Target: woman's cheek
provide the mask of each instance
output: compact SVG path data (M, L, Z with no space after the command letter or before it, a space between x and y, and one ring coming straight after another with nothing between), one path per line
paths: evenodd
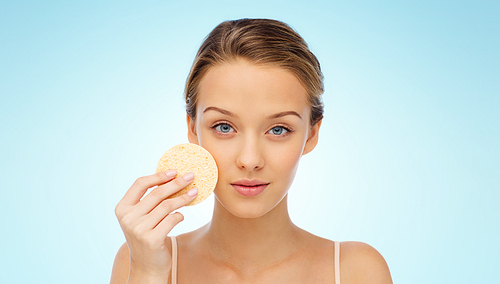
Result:
M278 143L269 148L267 152L266 158L266 162L268 165L273 167L275 171L279 171L281 175L282 174L287 174L296 167L300 159L301 155L301 148L300 143L296 143L295 141L291 141L288 143Z
M228 140L224 141L223 139L215 139L212 137L208 137L210 138L202 139L202 146L210 152L214 158L219 169L219 175L224 172L220 170L227 168L227 167L232 156L233 148Z

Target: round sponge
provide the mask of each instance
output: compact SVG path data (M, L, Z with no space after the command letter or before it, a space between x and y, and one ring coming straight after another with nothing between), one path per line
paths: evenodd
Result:
M198 194L196 198L186 206L198 204L206 199L214 190L218 179L218 171L216 163L211 154L204 148L195 144L189 143L177 145L169 149L161 158L157 165L156 172L171 170L177 170L177 174L176 178L192 171L195 175L194 179L188 186L168 197L169 198L173 198L181 195L188 191L195 186L198 190Z

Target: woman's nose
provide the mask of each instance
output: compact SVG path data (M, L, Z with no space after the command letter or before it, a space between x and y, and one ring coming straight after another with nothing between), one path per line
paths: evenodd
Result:
M262 155L260 146L257 139L251 138L245 138L242 144L242 146L237 159L237 166L242 169L249 171L261 169L264 165L264 159Z

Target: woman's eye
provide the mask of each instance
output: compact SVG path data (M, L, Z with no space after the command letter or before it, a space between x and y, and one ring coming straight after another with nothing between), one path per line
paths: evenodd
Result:
M267 133L270 133L274 135L282 135L288 132L288 130L286 128L279 126L275 127L274 127Z
M220 132L223 133L228 133L234 131L234 130L230 125L226 124L220 124L218 125L214 128L215 130Z

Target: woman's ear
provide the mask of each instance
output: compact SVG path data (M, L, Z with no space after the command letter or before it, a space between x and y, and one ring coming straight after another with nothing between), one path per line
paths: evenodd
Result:
M190 143L197 144L197 145L199 144L196 130L196 126L195 119L191 118L188 113L187 116L186 114L187 118L188 136L188 139Z
M312 126L311 126L308 138L305 144L302 155L304 155L310 152L314 149L318 142L318 138L320 126L321 126L322 120L321 120L315 124Z

